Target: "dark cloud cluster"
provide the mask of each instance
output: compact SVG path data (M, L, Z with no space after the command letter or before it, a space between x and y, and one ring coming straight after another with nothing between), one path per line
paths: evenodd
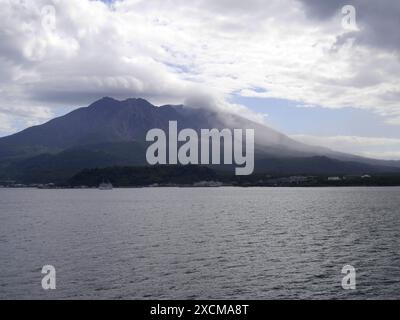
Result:
M304 6L311 19L321 20L330 19L341 14L341 9L346 5L351 5L355 7L356 11L357 24L360 31L346 34L338 38L338 44L344 43L347 39L354 38L356 45L363 45L390 51L400 52L400 1L394 0L353 0L349 1L345 0L331 0L327 1L315 0L299 0Z

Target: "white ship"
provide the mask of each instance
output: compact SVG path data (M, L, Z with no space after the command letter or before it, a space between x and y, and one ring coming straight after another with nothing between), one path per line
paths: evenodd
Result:
M105 183L107 182L103 182L99 185L98 189L101 190L111 190L113 189L113 185L109 182Z

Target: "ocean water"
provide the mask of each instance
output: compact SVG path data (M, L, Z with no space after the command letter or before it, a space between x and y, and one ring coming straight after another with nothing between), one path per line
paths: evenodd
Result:
M0 189L0 299L281 299L400 299L400 188L224 188L156 188L100 190L64 190ZM56 289L46 291L41 288L41 270L44 265L53 265L56 269ZM344 290L341 285L343 266L348 264L356 267L356 290Z

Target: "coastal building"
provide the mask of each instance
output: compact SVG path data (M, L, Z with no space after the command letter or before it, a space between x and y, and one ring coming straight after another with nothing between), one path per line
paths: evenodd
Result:
M221 182L217 181L201 181L193 184L193 187L219 187L223 185Z
M289 179L290 184L291 183L298 184L304 183L310 180L308 179L310 178L303 176L293 176L289 177Z

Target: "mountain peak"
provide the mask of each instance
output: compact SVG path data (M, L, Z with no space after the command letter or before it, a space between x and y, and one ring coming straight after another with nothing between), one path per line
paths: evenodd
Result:
M107 96L103 97L98 101L103 101L101 100L108 101L117 101L117 100L111 97Z
M118 100L107 96L100 99L89 105L89 108L107 108L120 106L139 107L149 107L153 108L155 106L146 100L142 98L130 98L123 100Z
M119 103L119 101L113 98L109 97L104 97L96 101L89 105L89 108L97 107L114 105L118 103Z
M142 98L128 98L120 103L127 104L128 104L132 106L143 107L152 107L150 108L156 107L146 100Z

